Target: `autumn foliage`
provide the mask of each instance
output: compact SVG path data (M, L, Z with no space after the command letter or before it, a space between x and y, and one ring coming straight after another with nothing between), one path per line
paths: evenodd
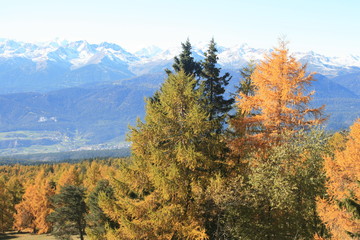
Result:
M313 74L306 73L306 67L290 55L284 41L259 63L252 62L241 70L243 78L237 93L237 102L231 118L228 113L232 100L226 100L223 96L230 74L221 75L217 62L215 43L212 39L204 63L198 62L192 57L190 41L183 45L183 52L175 59L174 72L169 71L165 81L154 95L146 100L146 116L131 128L127 139L131 142L132 157L121 159L83 161L79 163L43 164L35 166L0 166L0 232L15 230L40 234L50 232L60 238L69 239L74 234L79 234L81 239L102 240L126 239L131 240L170 240L281 239L360 239L360 119L352 126L349 136L345 132L333 134L332 139L325 131L315 128L325 120L322 116L323 107L313 109L310 105L312 94L307 87L314 81ZM229 125L223 124L230 117Z
M21 231L31 230L32 232L40 234L43 233L48 233L51 229L51 224L46 220L47 216L51 213L52 209L51 208L50 197L55 194L54 186L50 181L46 179L46 175L42 169L36 176L34 184L29 185L26 190L23 196L23 200L19 204L15 206L17 212L15 216L14 228Z
M256 67L251 77L252 84L254 89L252 94L241 92L237 98L237 106L244 114L240 117L234 119L231 123L237 132L245 132L245 137L239 138L231 142L232 150L236 152L243 151L245 146L251 146L252 148L271 145L279 142L284 132L295 131L302 129L306 129L320 123L325 119L320 118L322 108L310 108L308 105L311 99L312 93L307 93L306 88L313 80L313 74L306 74L306 65L303 65L290 55L285 43L281 41L279 47L274 49L269 55L265 56L265 60L259 63Z
M352 127L344 150L339 149L335 153L334 157L325 157L325 170L328 178L327 185L327 189L328 197L323 199L318 199L318 211L322 219L328 227L334 239L360 239L360 118Z

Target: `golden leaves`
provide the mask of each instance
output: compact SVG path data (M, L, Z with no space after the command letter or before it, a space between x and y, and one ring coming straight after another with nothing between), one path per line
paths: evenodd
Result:
M348 233L356 234L360 234L360 213L356 205L359 206L360 202L360 118L351 128L348 141L346 143L345 147L339 147L335 152L335 156L331 157L329 156L325 158L325 169L327 177L328 177L327 186L328 199L319 199L317 202L317 206L319 214L330 230L335 239L353 239Z

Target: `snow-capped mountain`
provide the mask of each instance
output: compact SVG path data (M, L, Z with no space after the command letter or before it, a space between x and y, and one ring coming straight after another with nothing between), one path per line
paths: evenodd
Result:
M98 64L106 56L113 60L119 60L126 63L134 62L139 60L136 56L126 51L118 45L105 42L98 44L90 44L86 41L82 41L70 42L66 41L58 42L53 42L38 44L18 42L12 40L8 40L0 42L0 58L9 58L20 57L30 59L34 62L55 61L65 61L71 63L73 69L79 68L91 64Z
M145 48L133 53L127 51L117 44L105 42L98 44L91 44L86 41L79 41L71 42L61 39L43 43L28 43L5 39L0 39L0 81L2 85L0 92L33 91L44 91L94 82L104 82L120 80L142 75L162 72L166 68L171 68L173 58L181 52L181 45L166 49L153 46ZM360 56L336 57L329 57L313 52L301 53L297 52L293 55L302 62L308 64L308 69L330 77L335 77L340 74L360 72ZM272 50L253 48L246 44L242 44L231 47L218 46L219 63L222 68L228 70L238 70L250 60L259 61ZM193 45L193 55L196 60L202 60L209 44L205 42Z
M166 49L153 46L132 53L113 43L92 44L85 41L70 42L62 39L43 43L26 43L0 38L0 131L7 134L0 142L0 154L26 153L28 147L43 146L45 151L76 150L86 148L97 149L117 146L116 144L123 140L129 124L134 124L137 116L144 117L144 98L153 95L166 76L163 69L172 67L173 58L181 52L181 45ZM360 56L336 57L325 56L314 52L296 52L292 55L304 63L308 63L308 70L320 73L309 90L315 90L314 103L317 107L326 104L326 114L332 115L328 123L329 129L342 129L348 127L360 114ZM245 43L231 47L218 46L219 65L233 76L227 90L228 94L233 93L240 78L239 69L250 60L260 61L272 50L253 48ZM207 43L193 44L193 55L196 60L202 60L208 47ZM43 138L33 139L33 131L36 131L36 136L41 133Z
M0 92L5 93L10 92L33 91L45 91L68 87L76 86L93 82L104 82L127 78L135 76L129 69L129 63L135 62L140 60L136 56L126 51L118 45L105 42L98 44L91 44L85 41L68 42L66 41L57 41L39 44L18 42L11 40L4 40L0 42L0 81L2 85Z
M155 57L157 55L163 51L161 48L152 45L152 46L147 47L142 49L135 52L134 55L141 59L147 59Z

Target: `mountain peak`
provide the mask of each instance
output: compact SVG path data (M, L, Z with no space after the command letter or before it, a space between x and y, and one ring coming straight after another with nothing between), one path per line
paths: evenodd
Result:
M81 68L90 64L105 64L102 60L106 60L106 64L115 65L121 64L125 66L130 65L129 71L133 71L133 75L139 72L146 72L151 73L170 66L172 59L181 52L181 48L180 44L172 48L162 49L157 46L149 46L133 53L127 51L117 44L108 42L103 42L99 44L91 44L84 40L70 42L64 39L58 38L48 42L39 43L35 44L31 43L26 43L14 40L1 38L0 41L0 57L8 59L18 57L28 59L36 63L41 63L41 70L46 70L46 61L52 60L52 64L70 65L72 70ZM314 70L322 74L330 76L335 76L341 71L354 71L360 69L360 56L334 57L326 56L313 51L306 52L297 52L293 55L302 62L307 63ZM264 58L264 54L271 52L271 49L253 48L246 43L244 43L229 47L217 46L219 59L219 63L223 69L238 69L251 60L259 61ZM209 42L203 41L193 45L193 55L196 60L200 60L204 58L204 53L208 48Z
M151 58L161 53L163 50L157 46L153 45L143 48L135 52L134 55L140 58Z

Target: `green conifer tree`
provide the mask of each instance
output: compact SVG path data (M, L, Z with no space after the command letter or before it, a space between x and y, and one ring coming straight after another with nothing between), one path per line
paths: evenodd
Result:
M179 56L175 56L174 59L174 63L172 66L174 70L175 73L182 71L186 74L190 75L194 74L196 77L200 77L201 73L201 64L195 61L192 55L192 47L190 42L188 38L185 43L181 43L182 47L182 51ZM170 71L172 70L167 69L166 68L165 72L169 75L174 72Z
M251 79L251 76L255 70L256 66L256 64L254 61L250 61L249 63L242 68L240 69L241 79L239 86L237 88L237 92L236 92L238 95L243 94L246 96L252 96L254 93L255 87Z
M66 185L60 189L60 193L53 196L52 199L55 211L48 216L48 220L53 223L53 234L64 239L69 239L71 234L79 234L81 240L84 240L85 229L86 225L85 217L87 210L85 202L85 189L81 187L77 186L70 185Z
M224 87L228 85L231 78L230 74L226 73L221 77L220 74L221 69L217 65L218 58L217 54L217 50L215 42L213 38L210 42L208 50L204 53L205 57L204 61L202 63L202 71L201 75L203 79L204 91L205 102L205 106L208 108L210 120L215 119L220 120L220 122L223 122L227 114L232 107L231 105L235 102L233 98L227 99L224 98L225 89Z
M114 193L112 188L108 180L99 180L95 188L90 194L87 200L87 204L89 211L88 215L86 217L87 225L86 232L88 237L92 240L102 240L106 239L105 235L105 231L106 227L115 228L119 225L107 217L103 211L99 206L99 195L101 194L105 195L108 199L114 199Z

